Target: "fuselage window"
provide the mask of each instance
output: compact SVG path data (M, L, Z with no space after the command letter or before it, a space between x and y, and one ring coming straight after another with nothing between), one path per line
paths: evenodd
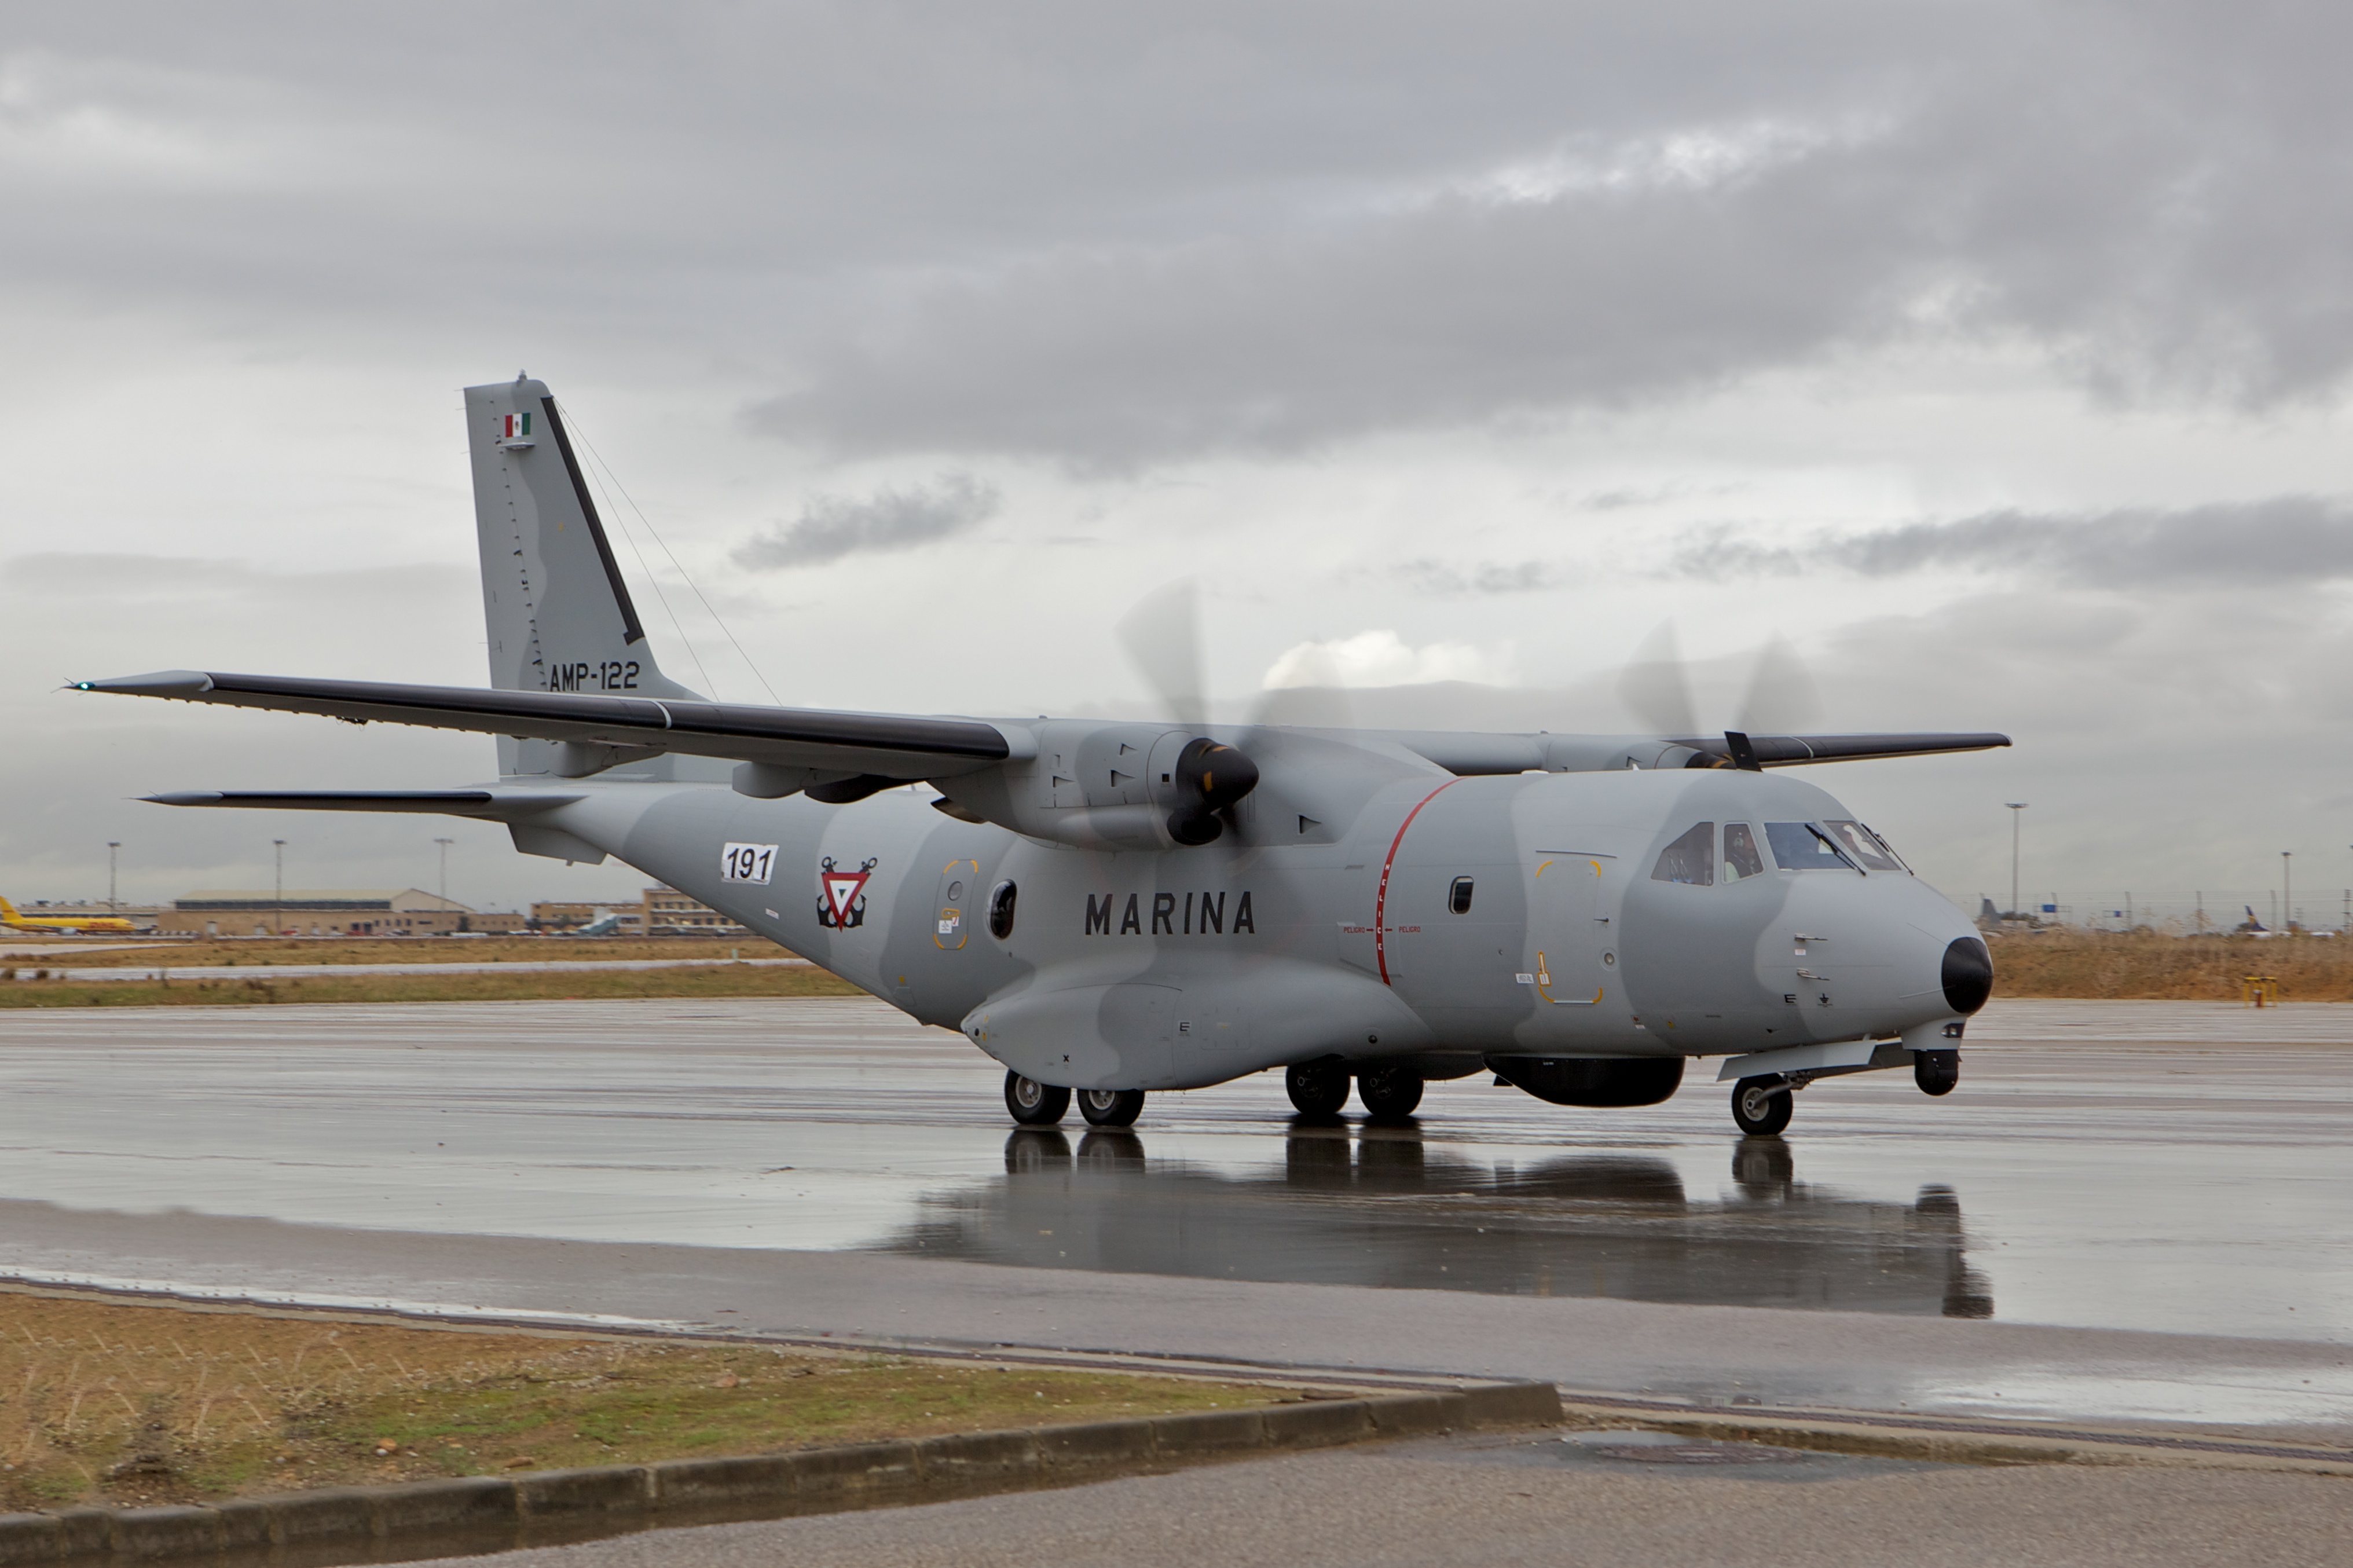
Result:
M1767 822L1767 838L1778 866L1788 870L1854 870L1861 868L1833 842L1823 830L1809 822Z
M1763 874L1765 867L1750 826L1744 822L1730 822L1724 826L1724 877L1729 883Z
M1473 879L1466 876L1453 879L1450 889L1449 906L1452 913L1459 915L1467 914L1472 908L1473 891Z
M1662 852L1651 874L1651 880L1705 886L1713 885L1715 825L1712 821L1698 823L1668 845Z
M1894 871L1905 869L1883 842L1867 828L1857 821L1847 820L1832 820L1823 824L1837 840L1841 847L1866 868L1874 871Z
M992 893L988 909L988 927L992 936L1000 940L1008 939L1015 927L1018 890L1014 882L1008 880L998 884Z

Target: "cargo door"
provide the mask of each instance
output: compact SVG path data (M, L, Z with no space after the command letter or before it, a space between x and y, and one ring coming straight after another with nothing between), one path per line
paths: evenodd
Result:
M1520 980L1534 987L1540 1007L1590 1008L1599 1004L1614 984L1615 955L1605 892L1615 857L1585 852L1543 851L1536 854L1531 878L1527 966Z

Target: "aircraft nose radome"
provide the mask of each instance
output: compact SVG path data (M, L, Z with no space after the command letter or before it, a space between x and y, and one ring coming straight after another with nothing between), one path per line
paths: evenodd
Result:
M1945 950L1941 969L1942 988L1948 1005L1957 1013L1971 1014L1981 1009L1989 996L1994 977L1989 948L1983 940L1973 936L1953 939Z

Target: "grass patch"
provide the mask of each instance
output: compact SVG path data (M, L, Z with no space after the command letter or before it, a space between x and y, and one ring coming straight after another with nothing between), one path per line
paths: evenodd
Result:
M308 1488L779 1451L880 1439L1272 1404L1279 1394L1267 1387L860 1355L819 1355L757 1348L420 1328L303 1315L127 1305L77 1297L0 1291L0 1507L16 1510L190 1502Z
M2054 930L2037 935L1998 934L1990 938L1998 998L2239 1001L2243 976L2271 976L2280 980L2285 1000L2300 1001L2353 1001L2353 939L2276 937L2263 939L2237 936L2172 937L2159 934Z
M498 1001L844 996L864 994L854 986L816 967L766 968L723 962L703 967L649 970L334 976L269 979L236 977L234 970L176 971L168 981L76 981L55 979L0 982L0 1008L52 1008L263 1005L276 1003L358 1003Z

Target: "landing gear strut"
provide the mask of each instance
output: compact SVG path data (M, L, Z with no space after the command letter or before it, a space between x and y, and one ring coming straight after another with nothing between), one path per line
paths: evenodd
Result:
M1291 1066L1286 1072L1285 1086L1292 1102L1301 1116L1321 1119L1337 1116L1346 1103L1350 1088L1350 1075L1345 1067L1335 1063L1321 1062Z
M1055 1125L1061 1120L1071 1103L1071 1089L1047 1086L1008 1070L1006 1077L1004 1094L1007 1106L1014 1120L1022 1126L1039 1127Z
M1777 1074L1740 1079L1735 1086L1731 1097L1733 1118L1744 1134L1767 1137L1780 1133L1788 1126L1793 1115L1793 1093L1788 1081Z
M1082 1117L1090 1125L1099 1128L1126 1128L1134 1122L1145 1104L1145 1095L1142 1090L1088 1089L1078 1091L1077 1097Z

